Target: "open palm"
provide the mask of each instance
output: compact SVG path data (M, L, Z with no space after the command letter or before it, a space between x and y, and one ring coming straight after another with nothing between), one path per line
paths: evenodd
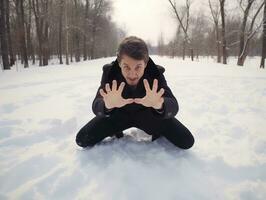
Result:
M146 95L142 98L135 98L134 101L136 103L141 104L147 107L152 107L155 109L161 109L164 101L164 98L161 96L164 94L164 90L162 87L157 93L158 85L158 80L156 79L154 79L152 89L151 89L147 80L145 79L142 81L144 82L144 86L146 91Z
M112 82L112 90L110 87L109 83L106 84L105 87L106 92L105 93L103 89L100 89L100 93L103 98L105 105L105 106L107 109L111 109L116 107L119 108L124 106L127 104L133 103L134 101L132 98L128 99L124 99L121 94L124 88L125 84L123 81L120 85L118 89L117 86L117 82L118 81L114 80Z

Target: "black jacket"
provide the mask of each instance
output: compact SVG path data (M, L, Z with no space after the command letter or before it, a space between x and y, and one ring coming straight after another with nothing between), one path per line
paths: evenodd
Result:
M137 112L144 109L152 109L155 115L157 115L162 118L170 118L174 117L177 113L179 108L178 103L176 99L167 85L167 83L163 74L165 70L162 66L157 65L153 62L150 57L145 69L144 74L139 81L136 88L132 89L127 83L121 72L121 68L119 66L117 59L111 63L103 66L103 72L101 80L101 84L98 90L95 98L92 105L92 110L96 116L110 116L115 109L120 109L126 112ZM153 81L155 78L158 79L158 90L164 88L165 91L163 95L164 99L163 108L163 112L159 112L152 108L148 108L140 104L132 103L120 108L115 108L110 112L106 111L103 99L99 92L101 88L105 90L105 84L109 83L111 88L112 80L117 80L118 86L119 86L121 82L125 82L126 84L123 90L122 95L123 98L140 98L145 97L146 93L143 82L144 78L148 80L150 87L152 87Z

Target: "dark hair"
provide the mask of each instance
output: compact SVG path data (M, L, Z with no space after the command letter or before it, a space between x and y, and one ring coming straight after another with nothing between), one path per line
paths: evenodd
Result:
M135 36L131 36L129 37L125 37L127 38L123 39L118 48L117 57L119 64L121 60L123 55L126 55L133 58L133 59L140 60L144 60L145 63L147 63L149 59L148 49L146 43L141 39Z

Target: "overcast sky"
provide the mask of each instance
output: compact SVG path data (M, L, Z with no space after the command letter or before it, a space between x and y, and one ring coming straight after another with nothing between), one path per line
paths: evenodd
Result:
M127 31L128 35L134 35L140 37L146 41L146 42L150 42L154 45L156 45L159 37L162 32L165 37L165 41L169 41L174 35L176 29L176 25L175 18L171 17L170 6L169 2L166 0L112 0L114 9L113 14L113 19L119 26Z
M159 37L161 33L163 33L165 42L169 42L174 36L177 26L177 22L172 12L170 3L166 0L111 0L113 3L113 16L112 14L113 21L117 23L122 29L126 30L127 35L134 35L140 37L146 41L156 45ZM208 0L192 0L190 15L194 15L197 11L200 12L209 12ZM226 11L232 12L235 8L233 2L227 1L226 4ZM185 0L176 0L178 5L185 5ZM212 0L213 3L219 1Z

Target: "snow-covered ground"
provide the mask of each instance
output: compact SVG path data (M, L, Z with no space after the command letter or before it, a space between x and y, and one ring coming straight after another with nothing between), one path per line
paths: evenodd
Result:
M91 105L100 81L103 64L111 62L115 58L106 58L73 64L69 66L55 64L47 67L34 67L27 69L18 68L0 73L0 199L44 199L133 200L137 199L152 200L206 200L232 200L245 199L249 200L266 199L266 71L258 68L259 59L249 60L245 67L239 67L232 62L228 65L217 64L212 59L206 59L194 62L155 56L151 56L155 62L166 68L165 75L169 85L179 102L180 110L176 117L189 128L195 137L195 146L189 150L179 150L163 138L150 143L150 137L140 130L133 128L126 130L126 137L121 139L109 138L90 149L82 149L75 144L75 137L78 130L94 116L91 109Z

